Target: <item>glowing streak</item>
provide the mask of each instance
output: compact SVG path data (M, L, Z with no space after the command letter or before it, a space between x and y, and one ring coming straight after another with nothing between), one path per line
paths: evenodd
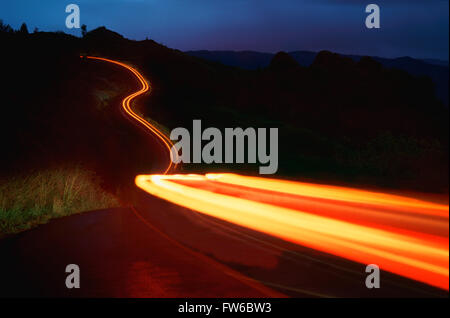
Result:
M137 176L136 183L139 187L151 194L177 204L232 223L265 233L305 246L365 264L373 263L379 265L381 269L448 290L449 286L448 219L448 206L386 194L335 187L330 188L312 184L289 182L271 179L270 184L274 191L270 195L272 203L263 203L249 199L227 194L225 189L221 193L221 186L230 185L244 185L256 192L262 189L266 191L265 183L269 179L225 174L208 174L207 176L195 175L164 175ZM314 199L339 200L341 205L346 205L350 210L354 201L363 202L367 206L372 206L374 211L394 205L397 209L420 211L423 217L439 217L441 223L446 224L446 237L408 231L392 228L388 230L354 223L311 213L302 208L303 201L299 199L299 205L289 208L277 206L277 192L281 197L285 191L302 197L309 196ZM214 192L207 190L212 181L215 186ZM295 192L296 186L304 192Z
M123 63L116 61L104 58L98 57L86 56L86 58L91 59L100 60L112 63L120 66L125 68L134 74L139 81L142 86L140 90L126 97L122 102L122 107L126 114L130 116L133 119L140 123L143 127L147 129L163 142L163 143L168 150L171 157L173 155L171 149L173 145L170 139L162 132L156 127L134 112L131 107L131 101L138 96L142 95L150 90L150 86L144 78L138 71L131 67ZM173 164L172 160L169 160L168 166L164 172L164 174L168 173L176 164Z
M392 207L408 207L410 213L428 210L430 214L438 216L448 217L448 206L441 205L410 198L394 195L349 188L324 185L316 185L312 188L311 184L299 182L294 182L283 180L277 180L264 178L241 176L234 174L207 174L206 178L220 182L234 185L247 186L257 189L267 190L296 195L301 195L314 198L325 198L340 201L368 204L388 205Z
M341 187L320 185L230 174L184 175L166 175L174 166L171 160L163 175L137 176L135 181L137 186L151 194L177 204L229 222L271 235L305 246L365 264L373 263L379 265L381 269L448 290L449 280L448 205L439 204L388 194ZM150 88L142 75L133 68L123 63L103 58L89 56L87 58L105 61L124 67L134 74L142 85L140 90L126 97L122 102L122 107L127 114L160 139L168 150L170 155L179 155L171 152L172 141L155 127L131 110L131 102L134 98L147 92ZM407 230L412 227L416 229L426 225L431 233L444 233L439 235ZM325 206L328 213L334 211L334 216L316 212L317 207L324 207L324 200L330 202ZM289 205L283 206L282 202L286 201L286 195L295 196L289 198ZM395 223L396 220L396 227L385 225Z

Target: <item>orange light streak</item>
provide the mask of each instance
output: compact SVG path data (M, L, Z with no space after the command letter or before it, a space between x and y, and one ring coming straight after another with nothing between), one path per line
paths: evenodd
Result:
M365 264L377 264L381 269L448 290L449 282L448 206L387 194L336 187L329 187L319 185L229 174L209 174L205 176L199 175L145 175L137 176L135 181L138 187L151 194L179 205L232 223L258 231L298 244ZM371 213L387 207L391 216L398 212L389 209L392 205L398 210L411 211L424 217L436 218L440 225L446 227L446 235L442 236L405 230L400 228L367 225L316 214L308 211L308 207L303 206L303 199L306 195L311 199L330 200L349 209L353 209L354 202L363 202L366 209L371 206ZM263 203L233 194L226 194L227 190L221 191L221 187L231 185L244 185L254 191L266 190L266 185L274 191L270 194L272 198L270 203ZM284 207L278 205L279 200L283 198L285 192L301 196L298 206ZM212 181L215 187L213 192L209 188ZM189 182L190 186L182 183Z
M140 90L126 97L122 102L122 107L126 114L141 124L143 127L147 129L159 139L165 146L168 150L171 157L172 155L171 149L173 145L170 139L162 132L156 127L134 112L131 107L131 101L135 98L151 90L150 86L141 74L136 70L130 66L124 63L100 57L86 56L86 58L91 59L104 61L118 65L125 68L134 74L142 86ZM169 159L169 164L163 174L166 174L177 165L170 160Z
M389 194L342 187L321 185L231 174L181 175L167 175L175 165L170 161L163 175L138 175L134 181L138 187L151 194L181 206L251 229L258 231L304 246L364 264L377 264L381 269L444 289L449 290L449 244L448 240L449 212L448 204L440 204ZM87 58L105 61L124 67L134 74L142 86L140 90L126 97L122 102L122 107L126 114L138 122L161 140L171 155L172 142L167 136L132 110L130 101L150 90L150 86L139 72L124 63L104 58L87 56Z

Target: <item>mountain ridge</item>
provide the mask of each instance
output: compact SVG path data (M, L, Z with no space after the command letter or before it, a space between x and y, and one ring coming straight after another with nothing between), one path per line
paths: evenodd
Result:
M417 59L407 56L393 58L389 58L374 56L368 56L385 66L383 67L400 69L418 77L422 76L426 76L430 77L435 85L436 95L447 107L449 104L449 93L448 89L449 83L449 66L447 61L432 59ZM268 67L276 54L256 51L220 51L196 50L194 51L185 51L186 54L216 62L229 66L252 70L260 69ZM307 67L311 65L319 52L307 51L299 51L286 52L291 56L303 67ZM344 57L349 57L356 62L365 56L360 55L346 54L338 54Z

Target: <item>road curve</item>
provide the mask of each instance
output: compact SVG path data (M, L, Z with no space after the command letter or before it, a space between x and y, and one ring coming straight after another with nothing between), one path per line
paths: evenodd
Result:
M204 255L199 254L170 238L150 223L134 208L116 208L83 213L52 220L49 223L0 241L0 254L2 258L0 265L0 297L191 297L284 297L282 293L275 291ZM170 150L170 141L155 127L136 114L130 106L133 99L149 91L149 86L140 74L132 68L122 63L102 58L88 57L89 59L100 60L118 65L125 68L134 74L141 84L139 90L123 99L122 104L123 113L143 127L165 147ZM65 269L68 264L78 264L81 274L81 289L67 289L65 283L67 275ZM165 210L160 201L147 206L152 212ZM165 173L175 167L169 160Z
M140 73L132 67L124 63L106 58L90 56L79 56L82 58L104 61L118 65L126 69L135 75L139 82L141 86L139 90L123 99L122 102L122 107L124 111L130 118L134 120L139 124L151 134L157 137L164 145L167 149L170 155L171 153L171 149L173 145L170 139L162 132L156 127L150 123L133 111L131 107L131 103L133 99L150 91L151 87ZM166 174L172 170L176 165L169 159L166 170L162 174Z
M100 57L88 56L80 56L80 57L94 60L98 60L114 64L123 67L132 73L138 80L141 86L139 90L134 93L127 96L122 100L122 108L125 114L131 119L135 121L145 129L149 135L157 138L164 146L167 150L170 158L167 163L167 167L163 173L163 175L173 171L178 164L172 162L172 156L179 156L176 152L171 151L173 145L171 140L161 131L156 127L141 117L132 109L131 104L134 99L150 91L151 87L141 74L134 68L124 63L118 61ZM198 261L200 261L214 270L230 277L252 291L250 295L258 296L262 295L272 297L283 297L283 294L268 288L250 278L243 275L206 256L196 252L188 248L172 239L154 226L144 217L140 213L136 208L132 207L131 209L135 216L153 233L157 233L164 238L171 244L184 251ZM224 289L227 290L226 283L224 283Z
M210 174L205 176L195 175L165 175L173 170L174 165L170 159L168 165L163 175L147 175L137 176L135 182L138 187L151 194L176 204L234 224L258 231L292 242L364 264L377 264L384 270L440 288L449 290L448 204L440 204L382 193L339 187L335 187L237 175ZM162 141L171 157L173 143L168 137L133 111L130 104L133 99L149 91L150 87L141 74L133 68L123 63L109 59L88 56L87 58L105 61L124 67L135 75L142 86L140 90L126 97L121 104L125 113Z
M304 246L364 264L377 264L381 269L447 290L449 285L448 205L429 202L394 195L349 188L312 184L229 174L207 174L206 176L198 175L160 175L140 176L136 177L136 184L149 193L179 205L225 221L289 241Z

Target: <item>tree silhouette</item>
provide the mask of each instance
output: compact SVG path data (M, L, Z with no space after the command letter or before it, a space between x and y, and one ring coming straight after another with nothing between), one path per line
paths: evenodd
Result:
M81 27L82 36L85 37L87 33L87 27L84 23Z
M19 32L23 34L29 34L28 29L26 23L22 23L21 27L20 28Z
M0 32L8 32L10 33L14 31L11 27L10 25L6 24L3 23L3 20L0 20Z

